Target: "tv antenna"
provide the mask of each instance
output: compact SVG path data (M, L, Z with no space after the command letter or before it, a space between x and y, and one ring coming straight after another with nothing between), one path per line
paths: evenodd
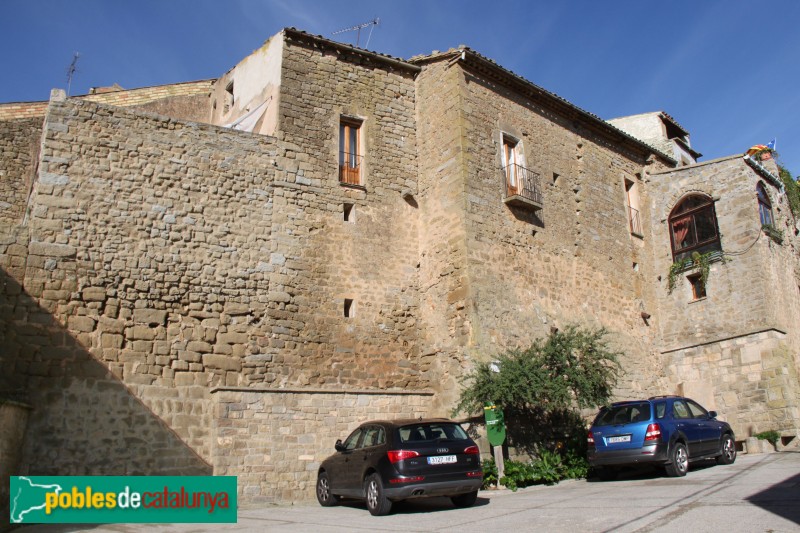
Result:
M67 96L70 96L71 85L74 75L77 71L77 62L80 56L80 52L74 52L72 61L67 70L67 83L68 81Z
M358 25L333 32L332 35L336 35L342 33L350 31L357 31L357 36L356 47L359 47L361 29L370 26L370 29L365 48L368 47L372 32L375 26L379 24L380 21L377 17L372 20Z

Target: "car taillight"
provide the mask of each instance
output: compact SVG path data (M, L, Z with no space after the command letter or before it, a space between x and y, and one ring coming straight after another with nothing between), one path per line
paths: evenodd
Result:
M590 430L588 433L587 440L588 444L590 445L594 445L594 439L593 434Z
M475 471L473 472L469 472L465 475L467 475L467 477L475 478L484 476L482 471Z
M647 428L645 437L645 441L659 440L661 437L661 432L659 424L653 423L654 424L649 424Z
M403 460L419 456L419 452L411 450L394 450L386 452L388 456L390 463L393 464Z
M464 451L464 454L479 454L480 452L478 446L475 445L467 447Z
M412 477L395 478L388 480L392 484L400 484L405 483L420 482L424 480L424 476L414 476Z

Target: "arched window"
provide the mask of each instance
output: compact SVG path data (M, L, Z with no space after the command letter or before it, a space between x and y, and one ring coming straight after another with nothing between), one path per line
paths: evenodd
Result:
M757 195L760 219L762 225L774 225L774 220L772 209L771 202L763 185L760 181L756 187Z
M673 257L675 261L690 257L693 252L705 253L711 251L721 249L717 220L713 200L705 195L690 195L682 200L673 210L669 217L670 232Z

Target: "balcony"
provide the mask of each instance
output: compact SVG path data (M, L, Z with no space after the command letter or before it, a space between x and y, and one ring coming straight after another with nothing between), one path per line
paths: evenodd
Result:
M640 214L638 210L632 207L629 207L630 232L634 235L639 237L643 237L643 233L642 228Z
M361 185L361 169L363 165L363 156L356 155L346 152L340 152L339 171L339 179L340 183L352 185Z
M533 211L539 210L543 208L543 200L539 174L517 164L510 164L503 168L504 178L504 196L503 200L507 205L521 208Z

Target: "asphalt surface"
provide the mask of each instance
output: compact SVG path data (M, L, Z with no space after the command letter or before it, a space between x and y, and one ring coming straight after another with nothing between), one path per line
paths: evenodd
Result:
M239 510L237 524L200 524L144 525L122 524L94 525L33 525L14 530L18 533L67 533L83 531L96 533L152 531L165 533L214 532L352 532L402 531L425 532L493 532L530 531L583 533L588 532L794 532L800 532L800 451L786 451L778 453L739 456L734 465L693 464L685 478L668 478L661 472L653 470L627 472L611 483L592 480L569 481L553 486L534 486L516 491L482 491L475 507L456 510L447 499L440 498L395 504L392 515L384 517L372 517L362 503L351 503L323 509L315 503Z

